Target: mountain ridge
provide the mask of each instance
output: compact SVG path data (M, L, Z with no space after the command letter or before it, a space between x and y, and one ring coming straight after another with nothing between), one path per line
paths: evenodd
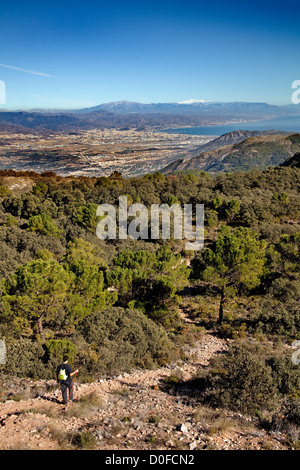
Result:
M253 115L274 115L272 114L280 115L282 112L280 107L274 105L270 105L266 103L244 102L232 102L200 101L188 100L185 102L155 103L146 103L134 102L122 100L122 101L104 103L92 107L75 110L74 113L87 113L102 110L111 111L118 114L139 113L147 114L160 113L193 114L203 111L210 114L215 114L217 112L222 114L239 113L242 111Z
M294 115L300 115L300 106L280 106L259 102L228 102L197 100L188 100L181 102L159 103L141 103L132 101L120 100L122 101L109 102L86 108L76 109L54 109L10 110L4 109L0 110L0 129L3 124L10 124L27 128L39 130L60 131L64 132L69 131L110 128L123 129L133 129L139 130L152 129L159 130L180 127L194 127L219 125L233 123L265 120Z
M286 160L281 164L278 166L283 167L300 168L300 152L297 152L296 154Z
M248 137L242 141L233 143L229 145L224 145L214 149L203 151L203 147L208 148L214 141L210 142L202 147L201 153L191 158L181 158L176 160L159 171L164 174L171 174L175 172L181 171L200 170L213 173L239 171L247 171L251 169L265 169L271 166L277 166L283 163L297 152L300 152L300 134L294 133L289 133L288 135L284 134L260 134Z
M292 133L278 130L266 130L262 131L256 130L251 131L247 130L238 130L225 133L207 143L202 145L195 149L183 155L186 158L191 158L198 155L199 153L215 150L226 145L231 145L236 144L245 140L251 137L267 135L288 135Z

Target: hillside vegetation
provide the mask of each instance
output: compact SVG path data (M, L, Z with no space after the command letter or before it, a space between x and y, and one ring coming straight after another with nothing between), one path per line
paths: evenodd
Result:
M200 153L192 158L186 158L177 160L161 170L162 173L172 173L176 171L182 171L199 169L211 173L241 171L248 171L255 168L263 170L281 164L290 157L300 150L300 134L292 134L287 136L286 135L260 135L246 138L241 142L230 145L224 145L220 148L210 151L206 151L199 149ZM208 143L206 147L213 146L213 143ZM218 138L215 145L218 144Z
M213 360L205 371L201 370L188 385L189 390L207 405L233 409L244 413L281 412L286 417L280 426L299 426L299 402L299 367L291 361L293 341L299 339L300 316L299 303L299 194L300 172L298 168L280 167L262 171L256 170L211 176L204 172L163 176L159 173L126 179L116 173L107 178L59 177L52 173L1 171L0 176L1 301L0 336L7 345L7 363L1 367L3 376L38 379L53 379L57 364L67 352L72 363L81 370L80 380L84 382L139 368L157 368L185 358L183 344L192 343L207 331L231 341L229 351ZM205 204L205 247L199 251L185 251L185 240L98 240L95 230L99 219L96 215L96 207L103 202L117 205L120 195L127 195L129 202L140 202L148 207L154 203ZM183 378L169 380L169 394L174 388L188 394ZM289 140L286 146L294 149L299 143ZM189 326L182 318L183 313L194 322Z

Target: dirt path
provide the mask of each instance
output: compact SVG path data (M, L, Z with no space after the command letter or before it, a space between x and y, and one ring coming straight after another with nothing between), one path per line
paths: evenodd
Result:
M115 403L115 397L126 397L126 391L143 391L142 396L148 391L156 396L161 395L162 403L165 403L165 394L159 391L159 386L164 379L172 374L176 373L186 380L192 376L199 366L206 365L213 354L226 348L225 342L216 338L212 335L204 335L200 342L187 352L191 359L179 366L175 365L154 370L148 370L136 371L130 374L124 374L114 378L93 383L74 385L74 395L77 400L88 394L97 394L102 398L105 410L100 410L101 420L113 416L113 406L106 407L108 403L115 405L117 414L129 412L128 408L122 403ZM54 448L53 439L47 439L47 433L41 431L55 422L55 412L61 412L62 407L57 403L62 400L58 385L55 391L40 397L17 401L9 400L0 404L0 448L28 447L39 448ZM74 419L78 427L78 418L68 418L68 425L70 429L74 429ZM139 407L135 399L135 406L138 414L144 415L144 406ZM86 418L82 418L84 423Z

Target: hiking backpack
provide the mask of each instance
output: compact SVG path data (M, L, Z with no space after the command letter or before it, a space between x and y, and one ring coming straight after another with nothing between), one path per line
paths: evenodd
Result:
M65 368L61 368L59 371L59 375L58 376L59 380L65 381L66 379L67 381L68 376L66 371Z

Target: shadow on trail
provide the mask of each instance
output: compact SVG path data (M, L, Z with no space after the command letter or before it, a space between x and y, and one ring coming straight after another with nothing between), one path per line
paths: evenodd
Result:
M55 403L60 404L63 402L57 398L44 395L40 395L36 398L38 398L51 402Z

